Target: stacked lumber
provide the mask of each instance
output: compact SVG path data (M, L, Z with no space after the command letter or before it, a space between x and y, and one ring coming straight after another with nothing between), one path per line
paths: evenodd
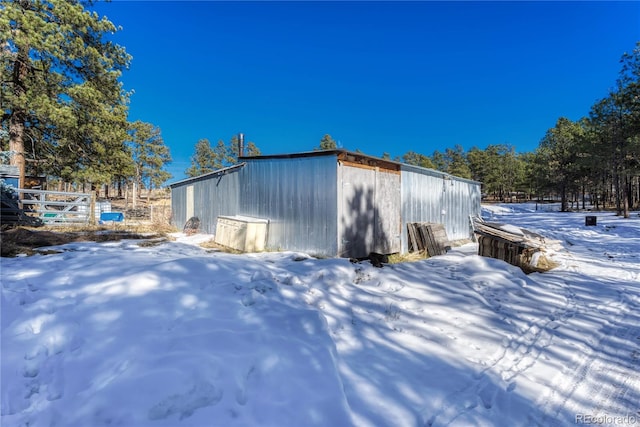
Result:
M39 218L28 215L24 209L20 208L18 200L7 196L3 193L0 199L0 222L3 226L8 225L14 226L18 225L33 226L41 226L42 222Z
M483 222L475 218L473 222L474 231L478 236L478 254L482 256L500 259L519 267L526 273L537 271L548 271L558 265L550 260L547 254L550 249L556 250L561 247L560 242L556 240L552 240L531 231L505 224Z
M478 238L479 249L478 254L482 256L490 257L503 260L513 265L520 266L520 258L527 247L516 242L509 242L501 239L497 239L491 236L481 235Z
M445 254L449 243L448 237L444 225L437 223L416 222L414 223L407 223L408 239L408 246L409 252L421 252L425 253L430 257Z

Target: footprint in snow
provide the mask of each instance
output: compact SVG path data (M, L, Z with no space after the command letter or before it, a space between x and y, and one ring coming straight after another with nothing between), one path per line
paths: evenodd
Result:
M154 421L168 418L177 413L180 420L190 417L197 410L209 406L214 406L223 398L223 390L215 387L213 384L206 382L196 383L187 393L170 395L152 407L148 413L148 419Z
M238 390L236 392L236 401L239 405L244 406L248 401L248 393L247 388L249 382L256 371L256 366L252 365L247 372L240 382Z
M494 404L499 390L498 387L491 383L488 384L481 388L478 393L483 406L486 409L491 409Z
M253 273L250 280L251 282L267 280L273 280L274 278L272 273L266 270L260 270L262 271L257 271Z

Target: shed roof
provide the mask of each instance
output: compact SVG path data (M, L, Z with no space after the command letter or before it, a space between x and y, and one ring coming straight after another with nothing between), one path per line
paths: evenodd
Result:
M232 172L245 166L247 164L244 162L238 164L227 167L220 169L194 177L190 177L170 184L169 183L169 187L172 188L183 185L207 179L213 177L223 175Z
M414 165L406 164L402 163L401 166L401 170L411 171L423 174L439 177L445 179L449 179L468 183L472 184L476 184L480 185L482 183L477 181L452 175L448 173L432 169Z
M335 149L333 150L320 150L304 152L283 154L252 156L243 156L238 158L246 161L266 159L282 159L308 157L336 155L338 160L372 166L378 166L394 170L406 170L444 178L456 180L474 184L480 184L480 182L474 180L463 178L444 172L429 168L404 163L368 155L363 153L350 151L341 149Z
M295 153L269 155L251 156L243 156L238 158L245 161L277 159L287 159L313 157L326 156L335 156L337 160L365 166L376 167L398 171L400 170L401 163L364 154L364 153L355 152L339 149L333 150L320 150Z
M244 166L247 162L268 160L273 159L288 159L303 158L325 156L335 156L338 161L346 162L350 164L361 165L367 167L378 167L395 171L406 170L459 181L475 184L480 184L480 182L455 176L441 171L436 170L394 161L364 154L359 152L354 152L341 149L333 150L319 150L303 152L253 156L241 156L237 159L243 162L238 164L195 177L188 178L168 185L171 188L193 182L210 178L210 177L229 173Z
M15 177L19 176L19 170L18 166L12 165L10 165L0 164L0 174L4 176Z

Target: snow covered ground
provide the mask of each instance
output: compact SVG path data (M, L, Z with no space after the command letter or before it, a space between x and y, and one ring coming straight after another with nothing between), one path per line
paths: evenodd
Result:
M138 241L60 245L61 254L1 259L1 426L467 426L640 425L640 216L625 220L599 211L597 226L585 227L585 213L548 212L529 204L484 207L485 219L516 225L562 241L564 249L552 255L561 266L547 273L526 274L502 261L475 256L476 246L469 245L424 261L373 268L369 263L353 264L344 259L316 259L292 252L234 255L209 251L193 244L201 235L152 246L140 246Z

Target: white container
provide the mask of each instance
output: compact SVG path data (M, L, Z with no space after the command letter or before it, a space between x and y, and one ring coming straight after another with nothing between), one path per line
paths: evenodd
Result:
M269 220L265 219L242 216L218 216L217 221L215 239L215 243L243 252L257 252L265 250Z
M100 220L101 213L106 212L111 212L111 202L107 200L108 201L96 201L94 210L94 214L96 221Z

